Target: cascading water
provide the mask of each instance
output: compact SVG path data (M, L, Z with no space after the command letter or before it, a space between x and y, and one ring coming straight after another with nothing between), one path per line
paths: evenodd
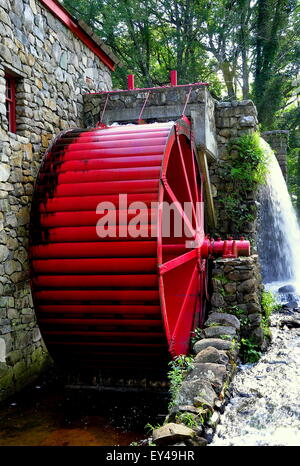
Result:
M211 446L228 445L236 446L243 445L253 446L258 445L271 445L300 446L300 327L299 313L300 291L300 231L284 179L277 161L268 144L260 141L269 159L269 171L267 183L261 193L261 202L260 223L258 231L258 248L265 287L277 294L278 300L284 302L293 300L280 311L274 312L271 316L272 342L268 350L256 364L244 364L239 367L239 371L232 383L232 397L221 417L220 423L217 427ZM292 293L283 294L277 290L286 284L292 284L294 288L288 288Z
M277 160L269 145L261 139L262 146L267 155L269 161L268 168L267 183L261 189L261 193L260 200L261 204L260 213L260 219L258 231L258 251L261 263L263 280L265 284L270 284L269 288L274 288L273 282L279 282L278 285L288 282L292 282L297 291L300 292L300 231L296 216L286 184Z

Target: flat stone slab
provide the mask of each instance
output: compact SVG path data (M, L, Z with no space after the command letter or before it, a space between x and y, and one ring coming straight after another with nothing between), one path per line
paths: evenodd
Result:
M224 340L216 338L208 338L200 340L194 344L193 349L196 354L208 347L211 346L217 349L218 350L223 350L227 351L231 349L232 347L232 342L227 340Z
M205 321L205 326L208 326L213 323L217 323L221 325L230 326L231 326L238 330L240 329L240 322L238 318L232 314L224 313L212 312L209 316L206 322Z
M223 326L220 325L216 326L208 327L204 329L204 333L207 338L217 338L221 335L225 335L231 337L231 339L236 336L236 328L231 326Z
M166 444L179 441L194 438L195 434L194 430L182 424L168 423L159 428L154 430L152 436L155 443L159 445L162 444Z

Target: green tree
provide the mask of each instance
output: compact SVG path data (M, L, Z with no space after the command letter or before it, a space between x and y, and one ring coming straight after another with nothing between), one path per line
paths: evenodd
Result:
M258 118L264 129L270 129L274 120L275 115L283 105L288 93L290 83L289 80L291 72L289 58L291 53L291 49L296 47L295 29L299 28L299 17L295 14L297 10L297 5L295 0L257 0L257 7L255 37L255 46L254 50L255 54L254 89L253 95L258 111Z

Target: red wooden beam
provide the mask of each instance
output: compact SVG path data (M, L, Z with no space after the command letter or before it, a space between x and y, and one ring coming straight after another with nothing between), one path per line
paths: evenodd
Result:
M111 71L115 71L115 63L87 33L76 23L76 21L60 3L55 0L38 0L55 16L77 37L106 65Z

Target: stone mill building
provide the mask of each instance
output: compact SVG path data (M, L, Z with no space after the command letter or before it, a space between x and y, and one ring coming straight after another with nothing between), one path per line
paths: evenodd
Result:
M47 357L35 319L29 284L28 247L28 228L31 198L34 183L41 157L53 136L68 127L82 127L83 93L92 91L107 90L111 89L111 74L118 62L117 58L87 27L84 23L75 21L56 0L0 0L0 213L0 400L21 387L40 371Z

